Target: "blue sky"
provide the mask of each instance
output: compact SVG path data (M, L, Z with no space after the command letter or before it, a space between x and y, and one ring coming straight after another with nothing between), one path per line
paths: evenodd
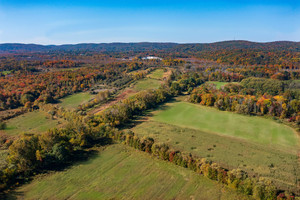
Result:
M32 0L0 0L0 43L13 42L47 44L62 44L116 42L168 42L191 43L197 42L202 43L236 39L262 42L283 40L300 41L300 0L291 1L287 0L280 1L274 0L238 0L219 1L173 0L150 0L146 1L138 0L126 0L105 1L87 0L83 1L75 0L54 0L50 1Z

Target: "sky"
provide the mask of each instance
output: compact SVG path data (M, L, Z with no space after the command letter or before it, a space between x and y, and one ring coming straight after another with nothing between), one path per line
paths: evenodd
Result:
M280 41L300 41L300 0L226 0L209 0L205 1L197 0L150 0L146 1L140 0L53 0L0 0L0 43L21 43L54 44L99 43L122 42L166 42L189 43L205 43L229 40L246 40L259 42Z

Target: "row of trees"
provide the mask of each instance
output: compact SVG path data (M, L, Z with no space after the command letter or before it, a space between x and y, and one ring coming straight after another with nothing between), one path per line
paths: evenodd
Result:
M22 108L13 109L2 111L0 111L0 121L2 121L10 119L25 113L26 111L27 113L27 109L22 107Z
M113 131L109 136L115 140L121 142L134 148L148 153L156 157L194 171L220 183L224 184L244 194L252 196L256 199L264 199L269 200L280 199L294 199L293 194L286 192L278 191L271 181L262 178L258 179L249 177L247 173L239 169L228 170L221 167L216 163L209 161L204 158L201 159L190 154L185 154L180 151L172 149L172 148L165 144L155 142L153 138L147 137L140 138L131 131L123 132L125 131Z
M86 103L82 104L78 106L78 110L82 111L86 111L86 110L95 106L95 105L102 104L110 100L112 97L116 92L116 90L104 89L103 91L99 91L95 96L93 100Z
M128 99L123 100L109 108L102 111L99 115L95 115L91 120L90 124L94 126L101 124L103 125L108 124L113 127L117 126L124 125L131 119L133 115L139 114L144 110L152 108L163 102L167 100L171 97L172 91L168 88L160 88L162 89L154 90L142 91L138 93L132 97Z

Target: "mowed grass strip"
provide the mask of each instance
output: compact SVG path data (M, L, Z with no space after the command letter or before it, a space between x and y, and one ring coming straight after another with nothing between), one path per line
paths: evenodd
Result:
M71 199L167 199L237 199L246 199L248 198L235 192L237 191L232 190L193 172L190 170L153 158L149 155L143 152L137 151L121 144L116 144L108 147L93 158L88 161L76 165L65 171L52 174L45 177L41 177L35 180L30 184L20 187L16 192L12 193L9 199Z
M82 93L77 93L66 97L61 99L59 105L65 108L71 109L75 109L80 105L84 103L86 103L94 97L94 95L93 95L88 92L80 92Z
M147 77L154 79L162 79L164 74L164 70L162 69L158 69L156 70L155 70L148 75Z
M19 116L11 119L7 121L7 128L4 130L5 134L13 136L20 134L24 132L29 133L39 133L44 132L51 128L55 127L61 123L63 123L63 120L57 120L51 119L51 116L45 112L37 110L35 111L26 113Z
M195 129L186 128L174 125L151 120L149 120L141 123L133 128L134 133L141 137L150 137L154 138L156 142L166 143L172 148L187 153L192 153L192 155L202 158L206 158L215 162L228 169L235 169L239 168L245 170L250 174L268 178L275 182L275 184L281 188L297 189L296 181L300 178L300 168L298 167L297 154L295 154L275 149L262 144L249 142L246 140L242 140L232 137L227 137L217 134L213 134Z
M158 89L161 85L161 79L162 79L164 74L164 70L162 69L158 69L153 71L149 74L148 74L146 78L141 79L137 81L131 86L133 90L138 91L140 91L150 89Z
M143 78L145 79L138 80L133 87L133 90L138 91L146 90L149 89L157 89L161 86L161 82L159 80L155 79L147 78Z
M183 127L191 128L211 133L220 134L226 136L235 137L253 142L280 149L296 152L298 148L298 138L293 129L285 125L277 123L274 121L260 117L252 116L247 116L229 112L220 111L216 109L185 102L175 102L167 104L165 108L161 111L156 113L153 119L157 121L171 124Z
M219 89L223 86L230 83L238 84L238 82L226 82L212 81L209 81L205 83L208 83L215 84L217 89Z

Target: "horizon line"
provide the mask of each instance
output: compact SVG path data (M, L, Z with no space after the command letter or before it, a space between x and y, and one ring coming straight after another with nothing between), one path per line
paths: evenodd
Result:
M211 44L225 42L243 42L258 43L262 44L279 42L283 42L300 43L300 41L284 40L265 41L264 42L245 40L220 40L222 41L208 42L186 42L188 43L181 42L151 42L147 41L135 42L91 42L73 43L55 44L50 44L32 43L14 42L8 42L0 43L0 45L16 44L21 45L31 45L50 46L56 46L73 45L92 44L141 44L145 43L162 44Z

